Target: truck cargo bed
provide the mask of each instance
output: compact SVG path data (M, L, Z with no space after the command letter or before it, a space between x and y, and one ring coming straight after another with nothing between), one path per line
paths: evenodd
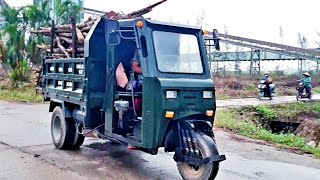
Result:
M46 98L50 98L57 99L68 102L76 104L82 104L85 98L84 94L85 78L85 68L84 70L85 58L75 58L73 59L46 59L44 65L44 69L42 91Z

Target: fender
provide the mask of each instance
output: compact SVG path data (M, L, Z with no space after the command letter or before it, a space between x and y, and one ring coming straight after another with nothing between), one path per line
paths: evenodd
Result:
M53 111L56 106L60 106L62 108L64 115L65 118L69 118L73 117L73 113L71 108L67 105L66 104L65 102L57 99L50 99L49 112L53 112Z
M205 164L211 162L220 162L226 159L224 155L215 154L202 160L200 153L198 145L198 140L196 139L197 135L196 133L201 133L207 135L207 138L213 138L212 126L210 122L209 123L204 120L179 120L170 125L170 129L167 134L164 144L165 152L170 152L175 151L174 160L176 161L187 162L194 165L200 165ZM217 147L212 147L215 148Z
M171 152L175 151L176 147L181 146L179 145L180 139L179 140L180 135L179 132L181 128L181 127L193 132L195 131L200 132L202 132L206 134L214 139L213 127L211 123L211 122L204 120L178 120L176 121L172 121L168 126L168 130L165 137L164 142L164 147L165 152Z

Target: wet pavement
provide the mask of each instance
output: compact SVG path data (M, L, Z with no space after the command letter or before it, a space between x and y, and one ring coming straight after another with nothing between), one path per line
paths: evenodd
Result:
M50 116L47 104L35 104L35 105L12 103L0 101L0 180L7 179L85 179L181 179L175 163L172 158L174 154L165 154L161 148L159 154L155 156L138 151L129 151L124 146L112 143L109 141L90 138L86 139L84 144L79 150L73 151L63 151L55 149L52 143L50 133ZM299 155L261 143L252 142L252 140L240 137L217 129L215 132L220 153L227 155L227 160L220 164L220 171L216 179L224 180L234 179L238 180L245 179L270 179L274 180L291 179L296 179L313 180L320 176L320 160L314 158L309 155ZM232 102L224 101L225 105ZM222 104L219 100L217 104Z

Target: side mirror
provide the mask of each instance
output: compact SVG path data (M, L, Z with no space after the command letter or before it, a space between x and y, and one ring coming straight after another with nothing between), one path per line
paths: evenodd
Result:
M212 35L213 33L213 36L214 46L216 50L220 51L219 39L220 41L219 35L217 29L214 29Z
M105 35L106 43L109 45L118 45L121 41L121 37L119 31L119 25L118 21L114 20L107 20L105 26Z

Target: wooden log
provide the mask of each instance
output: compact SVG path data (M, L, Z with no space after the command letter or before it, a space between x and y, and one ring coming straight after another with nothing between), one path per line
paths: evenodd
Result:
M70 33L58 33L59 38L61 36L71 38L72 36L72 34Z
M90 15L87 19L87 21L86 19L84 23L94 20L93 19Z
M41 72L43 70L41 68L37 67L32 67L32 69L31 67L32 71L37 72Z
M84 52L84 48L80 47L81 48L77 48L77 51L81 53L82 52L83 53ZM73 48L70 48L66 49L67 52L72 53L73 52Z
M61 25L56 25L55 28L58 29L71 29L71 24L65 24Z
M37 80L39 77L39 75L37 75L31 78L34 80Z
M78 41L78 42L83 43L84 43L84 39L85 39L80 29L76 28L76 33Z
M91 20L93 21L89 21L79 24L75 25L77 26L77 28L81 29L87 26L92 26L95 22L95 20Z
M61 44L60 39L58 36L55 36L55 39L57 42L58 47L63 51L67 58L70 58L70 56L68 52L66 50Z
M66 58L65 54L55 53L51 55L53 56L52 57L56 59L61 58Z
M35 34L39 34L37 35L41 34L39 35L50 36L51 34L51 29L43 29L41 30L30 30L30 33ZM66 29L57 29L56 28L55 33L71 33L71 28L70 30Z
M72 39L65 37L59 37L60 40L63 41L67 42L68 44L72 44Z
M50 49L50 45L43 45L45 44L39 45L40 44L36 45L37 48L45 50L48 49Z
M81 32L87 32L93 27L91 26L87 26L83 28L82 27Z

